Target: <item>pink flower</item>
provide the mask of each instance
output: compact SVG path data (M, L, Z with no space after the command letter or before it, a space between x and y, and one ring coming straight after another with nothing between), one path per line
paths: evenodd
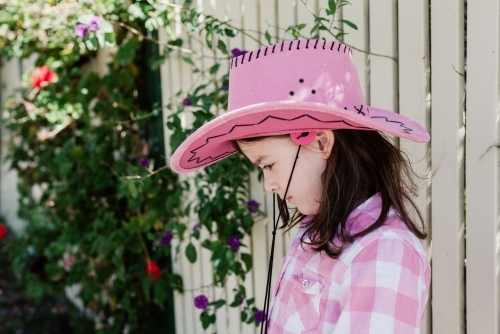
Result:
M98 16L94 16L91 20L88 27L90 31L97 31L99 28L100 19L102 19Z
M82 24L77 24L79 25L76 25L74 30L75 34L79 37L85 37L87 35L88 31L88 27L86 25Z
M54 82L57 78L57 76L55 72L51 71L51 69L47 66L40 66L42 67L37 67L31 75L31 85L36 88L40 89L48 85L52 82Z
M63 255L62 267L67 270L70 270L74 264L75 264L77 259L76 258L75 256L67 252Z

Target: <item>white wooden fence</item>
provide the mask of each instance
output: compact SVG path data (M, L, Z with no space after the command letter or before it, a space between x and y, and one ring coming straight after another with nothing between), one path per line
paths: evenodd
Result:
M344 37L344 42L365 52L355 51L354 55L367 103L405 114L425 126L431 134L431 144L416 144L403 140L398 143L410 156L418 172L433 177L421 183L421 191L417 202L423 214L431 237L425 243L432 262L432 290L421 333L500 333L499 259L500 255L500 170L499 166L500 98L500 0L469 1L466 10L464 1L452 0L431 1L427 0L354 0L351 5L343 7L338 17L353 21L358 27L357 31L337 25L350 33ZM198 0L197 4L204 12L222 19L230 18L235 26L242 28L256 39L242 35L229 41L229 48L253 50L266 43L265 39L251 32L268 30L270 34L283 38L285 32L276 28L308 22L307 30L312 27L314 19L309 10L317 13L327 7L328 0L289 1L283 0ZM224 289L206 289L175 296L177 333L255 333L255 328L240 324L238 309L224 308L218 313L217 325L204 332L195 320L200 312L193 307L192 298L202 290L217 299L220 294L230 295L237 282L230 281ZM251 239L245 241L254 257L254 268L250 282L245 283L249 294L254 294L258 305L263 303L271 230L270 220L261 220L254 227ZM187 90L196 77L176 58L161 68L165 102L180 89ZM174 269L185 277L186 288L195 289L210 282L211 272L207 254L200 248L203 260L193 266L181 256ZM251 183L251 197L264 204L264 209L271 208L271 198L263 192L262 185L254 178ZM276 259L284 256L290 243L290 236L285 236L278 241ZM466 58L468 64L467 91L465 87ZM467 249L465 253L465 219L467 223ZM281 264L276 260L274 280ZM209 67L211 61L206 59L200 66ZM465 181L467 185L467 202L465 202ZM467 13L467 32L464 26Z
M492 333L500 333L500 146L500 0L475 1L453 0L353 0L351 5L343 7L338 17L350 20L358 26L357 32L345 26L344 42L365 52L353 51L367 103L399 112L419 121L431 134L431 144L415 144L401 139L400 146L408 152L419 172L433 177L423 183L417 202L423 213L431 238L425 243L432 262L432 289L422 333ZM211 288L210 253L197 244L200 260L193 266L180 254L173 269L183 276L187 293L174 295L177 333L256 333L255 327L241 324L238 308L223 307L218 313L216 325L203 332L198 320L199 310L194 308L193 297L200 293L208 294L211 298L230 297L238 282L233 279L223 288ZM268 30L273 35L283 38L284 31L277 28L300 23L308 23L307 30L312 27L313 17L301 0L197 0L197 5L207 13L231 21L248 32ZM254 295L258 306L262 308L271 235L268 220L259 220L254 228L251 239L244 240L254 257L254 270L245 283L248 295ZM170 59L161 69L164 104L181 89L187 92L196 78L180 59ZM15 174L7 174L3 167L1 177L1 213L12 215ZM20 74L19 64L12 62L0 70L2 97L6 96L15 84L13 78ZM254 49L265 43L265 39L254 34L257 40L243 35L228 41L229 48ZM266 212L270 213L271 201L253 175L251 183L251 197L262 203ZM280 259L289 247L290 235L277 240L273 283L280 269ZM314 13L327 7L327 0L304 0ZM207 58L197 65L208 69L211 61ZM162 33L159 38L166 40L166 34Z

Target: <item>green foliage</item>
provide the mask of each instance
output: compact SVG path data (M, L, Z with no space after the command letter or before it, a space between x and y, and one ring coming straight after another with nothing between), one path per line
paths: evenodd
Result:
M10 132L8 160L19 176L20 209L19 216L28 223L26 229L9 245L13 270L29 297L42 300L46 296L64 297L66 287L79 286L83 310L71 309L70 322L74 328L88 328L89 318L102 333L134 332L143 333L161 332L166 326L164 312L173 289L183 293L182 277L171 271L171 259L183 255L192 263L198 262L197 242L210 251L214 286L224 286L229 275L237 275L242 282L253 267L253 260L242 240L251 233L255 215L247 210L249 174L255 167L240 155L234 155L197 173L192 181L182 181L165 166L163 156L151 154L153 140L147 132L158 116L158 106L144 106L145 81L149 72L156 69L169 57L180 57L201 79L189 91L181 92L171 101L165 101L169 114L164 124L171 130L170 145L173 150L193 131L227 109L228 91L228 73L221 73L221 63L231 57L226 42L242 33L239 28L197 10L189 2L171 5L166 2L105 0L99 1L13 0L0 5L0 58L36 57L36 66L45 66L57 75L36 83L28 72L23 79L23 86L3 105L3 124ZM291 38L319 36L319 30L331 33L338 39L344 31L332 32L333 16L347 1L329 1L326 17L317 17L309 36L304 36L306 23L285 28ZM240 307L242 322L255 323L254 315L258 309L241 284L234 292L229 307ZM185 48L185 38L190 35L197 37L217 60L208 68L197 68L201 55ZM216 310L229 302L219 298L199 314L203 329L216 322ZM88 69L98 52L112 53L105 46L114 47L106 73L93 73ZM151 43L158 44L152 33L161 28L168 34L160 54L145 60L144 52ZM267 31L259 34L269 43L279 42ZM186 243L186 248L172 247L170 237ZM186 125L180 121L185 113L192 114L193 122ZM196 199L190 203L185 201L187 191L195 191ZM188 217L197 216L199 226L191 228ZM239 248L232 248L228 243L231 238L240 240ZM179 22L184 32L182 39L174 31ZM355 29L355 24L342 20L347 25ZM91 27L98 16L98 27ZM78 25L83 25L79 34L75 30Z

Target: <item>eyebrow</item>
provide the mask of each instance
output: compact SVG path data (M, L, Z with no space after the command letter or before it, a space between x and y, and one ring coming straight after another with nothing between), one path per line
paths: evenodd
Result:
M260 165L263 159L269 157L266 155L262 156L259 156L255 162L252 162L253 164L258 166L259 165Z

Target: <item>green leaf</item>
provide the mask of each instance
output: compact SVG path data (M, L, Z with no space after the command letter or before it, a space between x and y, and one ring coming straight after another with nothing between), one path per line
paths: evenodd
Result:
M182 60L187 63L193 66L195 66L194 62L192 61L190 57L182 56L181 55Z
M316 17L315 20L315 22L326 21L328 22L329 20L325 18L321 17Z
M271 37L268 31L266 29L265 34L265 39L266 39L268 44L271 44Z
M160 280L154 284L153 289L155 301L158 306L163 309L166 300L168 296L168 286L166 285L164 280Z
M216 73L220 67L220 63L217 63L211 67L209 71L212 75Z
M235 37L238 33L239 31L237 29L233 28L225 28L224 31L227 36L231 37Z
M315 31L316 31L320 25L319 23L316 23L313 27L310 32L311 36L314 32Z
M129 182L128 187L130 194L134 199L137 198L138 194L138 192L137 188L134 183L130 183Z
M337 8L336 4L336 0L329 0L328 3L329 10L331 14L328 15L334 15L336 12Z
M253 227L254 223L254 221L251 215L252 214L245 214L245 216L243 218L243 222L246 229L249 229Z
M84 24L88 26L92 20L95 16L96 15L90 14L84 14L78 17L78 22L82 24Z
M105 40L104 33L101 31L96 31L95 35L98 41L98 43L101 48L105 46Z
M130 4L128 7L127 12L132 16L135 18L144 19L146 18L146 15L143 11L141 7L137 4Z
M185 254L189 261L192 263L196 262L197 257L197 253L196 249L192 243L189 243L186 247Z
M297 28L299 31L306 27L306 25L308 24L305 23L297 25Z
M132 39L127 42L121 47L118 50L115 56L115 61L120 65L126 65L126 64L134 59L136 51L140 48L140 42L134 39Z
M214 301L210 303L209 304L209 305L213 305L215 308L216 309L217 309L223 306L224 304L225 306L226 301L221 299L220 300Z
M54 281L58 281L63 278L64 273L64 269L57 263L49 263L45 265L45 272L50 280Z
M205 38L207 46L211 49L213 48L213 32L211 31L207 31Z
M114 32L113 25L107 21L103 20L102 20L99 25L99 31L101 31L105 33L110 33L114 34Z
M225 55L229 55L226 45L221 39L219 39L217 44L217 48Z
M209 315L207 311L203 311L200 316L200 321L201 319L203 329L207 329L209 326L211 322L210 316Z
M343 19L339 20L339 21L346 24L350 27L356 30L358 30L357 26L353 23L347 20L344 20Z
M114 33L105 33L104 35L105 41L108 46L114 46L116 42L116 37Z
M247 272L249 272L251 270L252 266L252 256L250 254L242 253L241 254L241 260L245 263L246 271Z
M245 310L244 310L242 311L241 312L241 322L245 322L247 318L247 314Z

